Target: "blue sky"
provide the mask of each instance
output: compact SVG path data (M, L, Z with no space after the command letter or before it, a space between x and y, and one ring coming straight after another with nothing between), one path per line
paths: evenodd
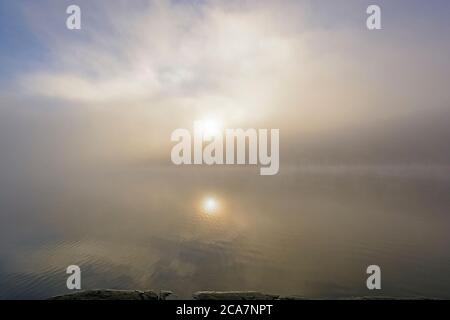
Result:
M101 29L105 20L102 14L102 6L108 3L117 3L121 1L56 1L52 0L38 1L22 0L16 1L0 0L0 65L2 78L8 78L16 73L46 62L52 43L43 38L39 37L39 30L35 30L28 20L30 12L26 13L27 7L39 9L36 16L42 19L41 24L49 23L55 28L59 25L63 26L66 17L64 11L67 5L74 3L82 6L84 27L88 30L94 26ZM422 32L433 32L434 34L427 33L429 37L442 37L442 41L445 41L449 31L449 25L450 5L449 1L441 0L422 1L418 0L408 1L336 1L324 0L322 1L296 1L311 12L311 26L323 29L341 28L347 25L354 27L364 21L365 17L362 13L369 3L379 4L383 10L383 21L385 28L393 27L398 28L412 27L420 33L422 27ZM139 7L146 8L146 1L134 1L127 4L131 11ZM174 2L201 6L209 1L194 1L184 0ZM66 33L68 41L72 38L73 34Z
M47 51L46 44L41 43L29 27L22 13L17 1L12 1L2 0L0 3L0 37L1 41L0 48L0 66L2 79L9 79L15 72L20 71L39 63Z

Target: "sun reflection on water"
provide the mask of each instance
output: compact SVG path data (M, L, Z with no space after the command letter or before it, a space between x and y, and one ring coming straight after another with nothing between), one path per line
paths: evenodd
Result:
M216 197L211 196L207 196L202 200L201 207L201 211L208 216L213 216L217 214L220 210L220 204Z

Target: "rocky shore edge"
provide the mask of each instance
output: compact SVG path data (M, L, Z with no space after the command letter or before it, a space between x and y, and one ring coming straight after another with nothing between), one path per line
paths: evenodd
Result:
M170 291L163 290L158 292L151 290L139 291L141 290L124 290L102 289L79 291L74 293L55 296L47 300L178 300L177 295ZM312 300L302 296L283 296L253 291L199 291L192 294L192 299L197 300ZM373 296L364 296L362 297L328 298L334 300L390 300L394 299L399 300L423 300L429 298L415 297L395 297Z
M78 291L74 293L61 295L50 298L49 300L177 300L177 295L170 291L161 291L157 292L152 290L147 290L143 291L137 290L123 290L101 289L93 290ZM199 291L192 294L192 299L197 300L276 300L280 298L280 296L253 291Z

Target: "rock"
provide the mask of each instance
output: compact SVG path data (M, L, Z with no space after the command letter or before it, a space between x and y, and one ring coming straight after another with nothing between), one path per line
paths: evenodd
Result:
M311 300L398 300L434 300L434 298L416 297L400 297L378 296L341 297L315 298L307 298L303 296L295 295L282 296L253 291L200 291L193 294L193 299L198 300ZM78 291L74 293L52 297L50 300L173 300L178 298L172 291L161 290L158 295L155 291L148 290L144 291L132 290L122 290L99 289L95 290Z
M162 290L160 292L159 299L162 300L171 300L177 295L174 295L172 291Z
M348 297L338 299L340 300L438 300L435 298L430 298L418 296L407 297L397 296L398 297L390 296L359 296L355 297Z
M253 291L227 291L223 292L217 291L200 291L193 294L193 298L196 300L276 300L278 297L278 295L267 294Z
M280 295L279 300L309 300L309 299L302 296L294 295L291 295L287 296L281 296Z
M116 290L103 289L99 290L92 290L80 291L75 293L57 296L50 298L50 300L158 300L160 296L153 291L124 290Z

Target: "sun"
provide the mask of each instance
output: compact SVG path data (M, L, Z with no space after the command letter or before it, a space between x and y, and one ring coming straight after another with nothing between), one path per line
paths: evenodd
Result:
M223 128L222 124L220 120L216 118L206 118L195 122L195 126L197 130L200 130L205 137L212 137L220 135L223 129Z
M202 204L202 210L205 214L209 215L213 215L217 213L219 210L219 203L216 198L212 197L207 197L203 199Z

